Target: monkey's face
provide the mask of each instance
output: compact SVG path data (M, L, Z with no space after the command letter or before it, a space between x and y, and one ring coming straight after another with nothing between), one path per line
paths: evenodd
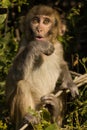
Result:
M50 40L49 37L50 34L51 36L51 32L53 25L54 27L54 20L51 16L51 19L49 16L43 15L37 15L31 19L30 22L31 29L33 34L33 38L37 40Z

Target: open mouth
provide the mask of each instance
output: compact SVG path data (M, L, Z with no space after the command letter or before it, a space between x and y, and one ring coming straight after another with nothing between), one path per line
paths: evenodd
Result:
M44 37L40 36L36 36L36 38L34 39L39 40L44 40Z

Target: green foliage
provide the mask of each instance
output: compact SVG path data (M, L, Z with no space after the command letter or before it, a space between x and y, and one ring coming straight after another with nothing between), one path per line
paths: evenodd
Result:
M71 50L73 46L75 47L77 43L77 39L76 41L78 30L76 25L79 21L80 13L80 9L82 5L81 6L77 8L78 7L75 7L71 8L70 12L68 14L66 20L67 18L67 23L68 29L67 27L67 32L64 37L63 39L65 39L62 41L64 45L65 48L66 46L66 52L68 50L72 51Z
M3 14L2 16L0 13L0 27L2 23L3 24L7 16L7 14Z
M7 7L11 6L11 2L8 0L2 0L1 5L2 3L2 7L8 8Z
M13 56L14 58L15 53L17 50L17 44L14 39L14 38L11 33L7 33L6 36L2 37L0 37L0 84L4 84L3 83L6 78L6 76L8 72L8 68L9 68L12 61Z
M66 116L66 118L68 126L70 126L70 128L77 130L86 130L87 126L87 99L86 101L87 97L87 85L85 85L83 89L82 87L80 90L80 95L78 99L77 99L73 102L69 102L69 112Z
M5 122L4 124L0 119L0 130L7 130L7 126Z
M46 108L40 108L42 109L38 112L35 111L31 109L30 108L28 112L32 115L38 117L36 118L40 118L40 120L39 124L35 125L32 124L33 129L36 130L58 130L59 129L56 123L51 124L50 120L51 122L51 116L49 112Z
M8 112L6 108L5 100L4 91L5 88L4 87L6 78L8 71L9 68L12 62L13 58L14 57L18 47L18 44L14 35L14 28L11 27L11 29L7 24L8 20L7 17L8 19L7 15L8 17L8 12L7 12L0 14L0 130L6 130L8 129L7 124L11 124L10 123L10 122L8 123L7 118L8 118L7 114ZM2 9L7 8L10 6L10 2L7 0L3 0L2 3Z
M79 60L79 61L84 68L86 73L87 73L86 62L87 64L87 57L85 57Z

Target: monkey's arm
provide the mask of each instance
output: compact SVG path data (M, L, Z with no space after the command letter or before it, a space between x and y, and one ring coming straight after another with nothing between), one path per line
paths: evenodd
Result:
M79 93L78 89L74 83L70 74L67 63L65 61L65 63L61 65L62 73L61 71L62 83L60 86L60 89L69 89L71 93L72 97L75 97L79 95Z
M59 44L60 46L59 45L60 50L59 48L60 52L58 50L59 54L57 55L59 55L61 59L60 62L60 66L61 70L60 79L61 83L60 87L58 86L60 90L65 89L69 89L71 93L72 97L78 96L79 94L78 89L74 83L70 74L69 69L67 63L64 59L63 54L64 56L63 52L63 48L61 44Z

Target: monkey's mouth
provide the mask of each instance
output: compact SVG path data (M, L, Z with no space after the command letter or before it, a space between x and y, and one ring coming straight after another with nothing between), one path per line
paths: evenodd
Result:
M41 36L36 36L35 39L38 40L44 40L45 38Z

